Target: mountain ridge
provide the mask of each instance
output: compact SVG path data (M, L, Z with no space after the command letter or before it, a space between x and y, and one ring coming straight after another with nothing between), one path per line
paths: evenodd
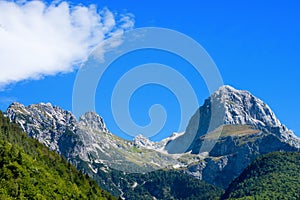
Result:
M209 183L225 189L252 161L260 155L275 151L299 151L300 145L300 140L278 120L270 108L263 102L248 92L237 90L229 86L223 86L208 98L191 119L184 133L175 133L169 137L159 142L154 142L141 135L136 136L132 141L122 139L109 132L105 125L103 118L94 112L88 112L77 120L71 112L63 110L56 106L44 103L28 106L16 103L11 105L6 112L10 120L17 123L31 136L37 139L51 149L57 151L65 157L79 169L93 177L100 186L115 188L111 192L119 196L123 188L115 182L104 178L108 173L114 173L114 169L126 173L146 173L154 170L163 169L169 170L176 169Z

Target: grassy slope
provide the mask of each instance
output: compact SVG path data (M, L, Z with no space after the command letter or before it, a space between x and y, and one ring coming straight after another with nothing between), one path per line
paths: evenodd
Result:
M251 126L247 125L224 125L220 127L209 133L204 136L206 140L207 139L216 139L219 137L235 136L239 136L240 137L258 133L261 131L253 129Z

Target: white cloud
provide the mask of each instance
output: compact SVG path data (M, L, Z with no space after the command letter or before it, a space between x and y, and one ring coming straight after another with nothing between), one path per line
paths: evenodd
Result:
M37 79L46 75L54 75L61 72L71 72L77 64L85 60L92 49L99 44L103 44L103 54L105 51L105 47L112 47L120 43L120 37L126 29L132 28L134 23L132 15L121 15L117 16L105 8L99 11L95 5L86 6L80 5L76 6L72 6L66 2L52 3L50 5L41 1L27 1L20 3L8 1L0 1L0 86L4 86L11 83L27 79ZM108 41L113 41L113 44L107 45Z

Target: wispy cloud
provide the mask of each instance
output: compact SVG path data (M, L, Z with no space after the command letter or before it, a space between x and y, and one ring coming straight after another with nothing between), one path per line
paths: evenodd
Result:
M125 30L132 28L134 23L132 15L117 15L106 9L98 10L95 5L85 6L81 5L73 6L66 2L52 3L48 4L41 1L26 1L21 3L9 1L0 1L0 88L10 83L28 79L37 79L46 75L54 75L61 72L69 72L73 70L76 65L86 59L91 49L100 43L103 45L103 54L106 48L114 45L107 45L107 41L113 41L113 44L118 44L120 37Z

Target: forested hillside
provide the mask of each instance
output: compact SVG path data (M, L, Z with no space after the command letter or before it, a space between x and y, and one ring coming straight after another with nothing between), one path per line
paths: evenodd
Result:
M246 168L242 174L233 182L231 184L224 195L223 199L268 199L300 199L300 152L276 152L275 153L271 153L259 158Z
M182 171L170 170L159 170L143 174L131 174L121 181L125 192L124 197L127 199L137 199L150 200L154 198L162 200L170 199L193 200L211 200L218 199L222 195L224 191L222 189L210 184L206 183L187 174ZM131 183L130 185L127 183Z

